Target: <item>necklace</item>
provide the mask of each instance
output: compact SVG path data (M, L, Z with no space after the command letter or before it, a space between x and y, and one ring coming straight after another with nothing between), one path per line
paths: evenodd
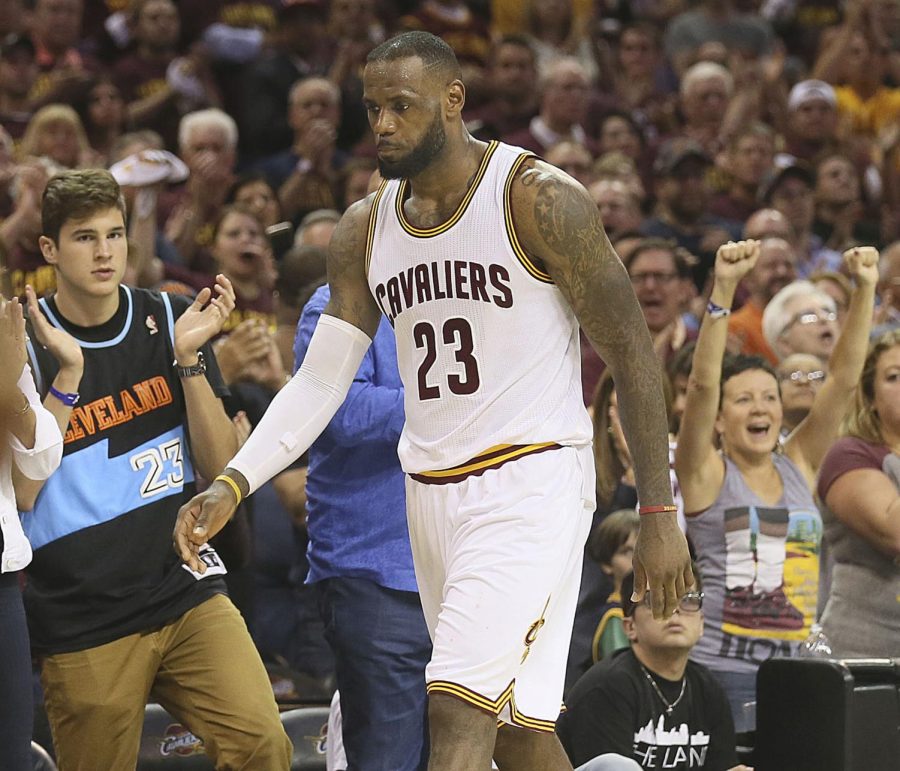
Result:
M669 703L658 686L654 679L643 665L638 663L644 675L659 698L665 706L665 712L667 717L671 717L672 713L683 697L685 693L686 685L686 677L682 676L680 693L673 703Z

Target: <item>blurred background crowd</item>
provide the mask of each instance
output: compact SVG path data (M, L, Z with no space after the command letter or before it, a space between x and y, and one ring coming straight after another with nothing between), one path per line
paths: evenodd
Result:
M115 0L5 0L0 5L0 255L6 296L53 293L56 277L39 252L41 192L48 178L64 168L110 167L129 200L129 284L191 294L224 272L236 287L237 305L215 349L230 390L229 410L248 431L294 368L293 339L302 308L325 279L325 252L342 210L369 192L377 163L361 92L367 51L397 31L422 28L446 39L465 70L467 127L474 137L522 146L564 170L588 189L628 273L670 381L673 482L687 480L680 514L701 568L707 595L720 591L711 643L699 643L697 658L722 676L739 726L747 676L768 656L795 651L831 597L838 606L825 630L851 655L899 654L900 606L895 602L856 603L870 594L872 575L899 582L900 533L885 511L860 511L840 482L847 469L826 457L845 415L856 420L854 436L900 453L898 417L878 403L897 394L900 303L900 0ZM302 462L256 494L226 535L232 595L243 610L263 658L329 699L334 684L333 662L306 578L305 471ZM688 387L698 334L716 278L715 257L719 246L741 237L760 240L760 254L749 274L728 280L732 311L722 341L707 337L702 364L717 367L723 352L761 357L778 388L778 413L747 418L724 409L714 428L715 444L749 481L751 508L788 514L735 513L720 498L732 494L727 465L720 497L697 494L705 479L689 466L706 451L696 428L680 460L675 449L685 410L705 427L703 409ZM619 602L617 556L630 559L636 516L606 516L637 505L633 473L616 412L615 389L596 353L583 345L583 396L594 412L599 499L569 663L569 685L604 654L605 612ZM754 442L780 447L801 473L782 469L766 483ZM728 383L749 371L738 367L713 383L729 406ZM854 246L880 250L878 267L861 266ZM728 647L736 639L768 640L753 653ZM868 336L888 341L864 362ZM702 519L721 503L725 520ZM869 618L881 632L859 632ZM855 608L862 620L840 621ZM896 486L896 463L885 472Z

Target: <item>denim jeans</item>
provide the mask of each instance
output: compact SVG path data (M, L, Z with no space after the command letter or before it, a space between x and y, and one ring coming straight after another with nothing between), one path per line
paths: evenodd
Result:
M26 619L18 579L18 573L0 573L0 766L6 771L31 771L32 765L30 748L33 724L33 691L30 648Z
M343 725L343 740L349 771L417 771L426 767L428 758L427 713L424 670L431 656L431 643L417 593L388 589L366 579L335 577L319 581L320 605L327 639L334 651Z

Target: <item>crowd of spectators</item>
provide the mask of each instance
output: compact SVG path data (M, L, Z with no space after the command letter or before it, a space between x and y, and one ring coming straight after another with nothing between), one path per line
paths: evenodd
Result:
M224 273L234 286L236 305L215 344L232 416L254 423L294 368L292 348L301 309L325 279L325 249L342 210L368 192L376 161L361 90L367 51L397 31L422 28L443 37L460 57L467 88L464 118L473 137L518 145L547 159L587 187L627 270L670 383L673 477L682 522L692 541L711 613L695 653L724 687L740 731L756 668L770 655L792 655L820 615L838 654L900 656L900 533L897 528L900 289L900 1L889 0L270 0L5 0L0 9L0 258L4 296L52 295L57 279L40 252L42 190L55 172L77 168L111 168L128 200L129 283L192 296ZM305 469L287 470L249 504L247 528L229 582L265 660L286 665L330 695L335 669L304 580L306 574ZM616 410L615 386L591 346L582 344L582 392L594 415L599 507L587 553L566 686L626 638L619 609L623 559L633 546L634 479ZM720 247L743 238L760 242L743 273L725 266ZM881 339L864 363L865 339Z

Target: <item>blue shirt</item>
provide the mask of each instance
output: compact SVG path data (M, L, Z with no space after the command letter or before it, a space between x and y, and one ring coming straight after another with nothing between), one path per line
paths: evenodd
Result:
M345 401L323 433L310 447L307 486L309 583L336 576L365 578L385 587L407 591L417 591L406 519L405 480L397 454L397 446L404 422L403 391L398 369L394 332L383 317L372 344L366 354ZM303 360L317 322L330 297L329 287L323 286L317 290L302 312L294 345L295 370Z

